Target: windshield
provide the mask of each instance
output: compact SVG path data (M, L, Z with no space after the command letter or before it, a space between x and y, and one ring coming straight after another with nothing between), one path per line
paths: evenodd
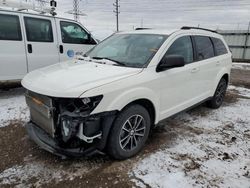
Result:
M105 40L101 43L85 54L85 56L89 56L90 58L97 59L105 59L112 60L118 64L125 66L136 67L145 67L150 61L156 53L167 37L166 35L146 34L116 34Z

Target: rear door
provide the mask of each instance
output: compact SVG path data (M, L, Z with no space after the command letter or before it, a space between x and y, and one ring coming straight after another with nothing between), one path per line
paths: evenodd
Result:
M193 36L194 42L195 40L196 52L196 57L197 65L199 65L199 70L197 73L197 75L199 79L199 84L198 82L199 87L197 87L197 92L199 92L203 98L208 97L210 94L214 84L214 79L216 78L217 74L217 59L215 56L215 54L212 42L209 36Z
M0 81L20 79L22 79L25 74L27 73L26 54L24 46L25 46L24 41L24 39L20 22L19 14L17 13L12 13L14 12L8 13L0 12Z
M58 62L59 62L59 57L58 42L56 32L56 28L55 19L51 17L43 17L32 15L33 16L28 15L24 15L23 17L26 34L26 45L28 65L28 70L29 72L38 68L39 68L54 64Z
M60 55L60 61L63 61L71 59L75 57L75 55L79 54L83 54L90 50L93 46L97 44L95 40L92 38L90 34L83 26L76 22L60 19L56 19L56 22L58 30L59 49Z

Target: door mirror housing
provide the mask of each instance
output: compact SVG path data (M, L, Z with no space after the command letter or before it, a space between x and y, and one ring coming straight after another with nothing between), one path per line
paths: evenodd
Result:
M157 67L156 71L159 72L169 69L173 68L182 67L185 65L185 61L183 56L177 55L167 55L169 56L164 56Z
M91 34L88 33L88 40L89 44L94 45L98 44L97 43L93 38Z

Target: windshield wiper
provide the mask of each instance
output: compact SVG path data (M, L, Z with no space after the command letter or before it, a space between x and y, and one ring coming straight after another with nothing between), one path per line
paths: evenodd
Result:
M114 62L119 65L124 66L126 66L126 64L118 61L116 60L110 59L112 58L104 57L91 57L92 59L101 60L108 60Z

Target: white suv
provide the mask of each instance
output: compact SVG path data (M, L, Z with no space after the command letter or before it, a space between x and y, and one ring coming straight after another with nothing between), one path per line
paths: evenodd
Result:
M74 156L91 155L98 152L106 152L116 159L124 159L133 156L142 149L148 137L150 130L160 121L186 109L206 101L209 107L216 108L221 106L228 84L232 61L229 49L221 35L207 30L187 27L183 28L172 33L148 29L129 32L123 32L115 34L102 42L85 54L82 58L36 70L28 74L22 81L22 85L27 89L26 98L31 114L31 120L26 126L29 135L36 143L46 150L61 156Z

